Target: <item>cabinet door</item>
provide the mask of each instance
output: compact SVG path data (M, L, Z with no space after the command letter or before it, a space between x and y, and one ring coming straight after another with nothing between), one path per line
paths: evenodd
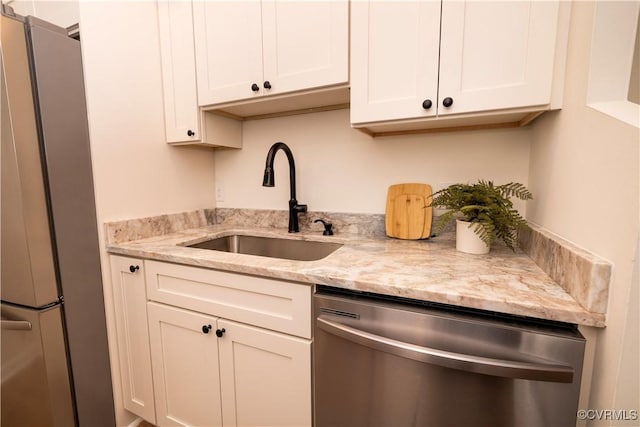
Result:
M444 0L442 7L442 24L438 115L452 114L541 105L550 103L558 14L558 1L525 1L505 2ZM449 108L443 106L443 101L447 96L454 101Z
M311 364L310 341L284 335L277 333L220 319L217 326L226 330L220 342L220 372L222 388L223 416L225 426L311 426Z
M262 6L264 80L270 83L271 89L265 89L265 94L281 93L339 84L348 82L349 4L347 0L338 0L326 2L318 1L308 1L264 0Z
M219 376L218 369L218 339L216 335L216 318L198 313L154 303L148 303L150 338L152 353L154 387L157 406L157 426L222 426ZM205 333L203 327L208 328L209 324L212 328Z
M425 1L417 2L394 2L360 1L351 3L351 123L360 123L434 116L436 112L438 75L439 34L440 30L440 2ZM430 101L432 106L427 109L425 101Z
M192 9L191 2L162 0L157 0L163 86L166 136L167 142L195 141L201 138L197 98L195 59L193 35Z
M199 105L210 105L260 96L263 92L261 11L261 3L255 0L245 1L201 1L193 2L198 98ZM252 84L258 85L259 90L252 91Z
M150 422L155 424L155 413L153 391L153 385L147 321L145 276L143 262L139 260L111 255L110 260L115 312L117 344L120 369L120 376L124 405L126 409Z

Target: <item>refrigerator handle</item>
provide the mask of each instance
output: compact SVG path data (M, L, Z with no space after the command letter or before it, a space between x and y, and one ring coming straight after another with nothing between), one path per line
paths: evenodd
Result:
M30 331L32 330L32 326L31 322L27 321L17 320L1 320L1 330L11 330Z

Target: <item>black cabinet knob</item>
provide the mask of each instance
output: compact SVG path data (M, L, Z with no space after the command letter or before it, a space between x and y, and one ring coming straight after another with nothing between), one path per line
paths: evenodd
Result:
M451 97L447 97L443 99L443 103L442 101L444 107L450 107L453 103L453 99Z
M254 82L251 86L251 90L255 92L258 92L259 90L259 86L255 83Z
M132 273L134 273L139 270L139 266L137 265L133 266L135 265L130 265L129 270Z
M226 331L223 327L222 329L217 329L216 332L215 331L217 337L222 337Z
M271 89L272 87L269 81L265 81L263 85L264 88L267 89Z
M429 99L427 99L423 101L422 105L423 109L427 110L431 108L432 106L432 101Z
M187 134L190 138L191 137L195 135L195 132L189 129L187 132Z
M208 324L210 325L203 325L202 328L202 332L206 334L208 334L211 329L212 329L212 325Z

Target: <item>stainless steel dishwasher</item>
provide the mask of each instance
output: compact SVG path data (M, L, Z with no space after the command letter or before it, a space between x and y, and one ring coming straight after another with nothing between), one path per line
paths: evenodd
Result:
M405 300L390 299L375 295L350 292L318 285L314 300L314 407L316 427L414 426L427 427L499 426L510 427L522 426L559 427L575 426L585 341L574 325L530 321L526 319Z

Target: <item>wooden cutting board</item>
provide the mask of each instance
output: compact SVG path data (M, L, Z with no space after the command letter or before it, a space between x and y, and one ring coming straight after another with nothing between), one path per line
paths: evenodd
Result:
M431 201L432 188L429 184L413 183L390 185L387 195L385 221L386 235L390 237L405 239L422 239L430 237L430 233L432 218L432 207L427 207Z

